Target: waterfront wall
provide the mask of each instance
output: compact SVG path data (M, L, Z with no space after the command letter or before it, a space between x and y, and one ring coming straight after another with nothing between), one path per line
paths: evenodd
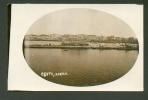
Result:
M125 50L123 49L128 50L138 50L139 47L138 44L126 43L98 43L94 42L96 43L92 42L81 43L75 42L77 43L73 42L73 43L68 42L67 44L63 44L62 40L61 42L59 41L24 41L24 47L37 48L58 48L69 49L67 48L72 49L116 49L123 50L121 49Z

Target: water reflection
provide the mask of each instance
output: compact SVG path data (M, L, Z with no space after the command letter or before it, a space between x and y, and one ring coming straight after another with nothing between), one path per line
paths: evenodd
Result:
M59 76L55 77L50 76L44 77L46 79L53 82L66 85L79 86L86 86L97 85L105 83L110 82L122 76L129 71L135 62L138 54L138 50L125 51L127 50L108 50L88 49L56 49L40 48L42 49L36 48L25 48L25 58L27 62L34 72L35 72L42 77L41 74L43 72L51 72L55 73L62 72L66 72L68 75Z

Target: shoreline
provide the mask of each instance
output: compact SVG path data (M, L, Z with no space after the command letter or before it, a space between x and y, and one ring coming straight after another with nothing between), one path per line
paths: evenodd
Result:
M107 50L138 50L138 48L133 48L135 47L130 48L122 47L98 47L84 46L39 46L34 45L30 46L23 46L26 48L44 48L57 49L94 49Z

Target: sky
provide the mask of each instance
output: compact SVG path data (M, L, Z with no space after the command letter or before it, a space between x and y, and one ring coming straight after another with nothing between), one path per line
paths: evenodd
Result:
M132 29L124 22L120 19L108 13L92 9L82 8L71 8L69 9L61 10L50 13L37 20L38 21L34 22L28 31L27 34L38 34L36 35L43 34L54 34L52 33L61 34L84 34L95 35L104 36L108 36L112 35L122 37L135 37L135 35Z

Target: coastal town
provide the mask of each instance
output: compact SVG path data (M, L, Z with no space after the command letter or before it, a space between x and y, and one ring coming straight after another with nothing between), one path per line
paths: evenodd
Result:
M29 35L25 35L24 42L24 47L33 48L53 48L70 49L111 49L128 50L138 50L139 46L138 44L138 40L134 37L126 37L108 36L101 36L95 35L77 34L76 35L70 34L51 34L47 35L47 34L36 35L32 34L27 34Z

